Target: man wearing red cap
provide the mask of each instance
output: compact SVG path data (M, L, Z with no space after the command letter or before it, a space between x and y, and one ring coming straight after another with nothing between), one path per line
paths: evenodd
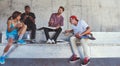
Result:
M73 15L73 16L70 17L70 22L72 25L72 29L71 30L67 30L65 31L66 33L69 32L73 32L74 34L70 39L71 44L73 52L73 54L71 58L70 59L71 63L72 62L79 60L79 59L76 54L78 54L76 52L76 48L78 48L78 50L80 54L79 54L82 61L83 66L84 65L88 63L90 59L88 54L88 50L87 41L89 37L88 35L90 34L91 30L89 26L88 27L88 23L87 25L85 21L81 19L82 20L78 20L77 17ZM76 46L76 41L79 40L81 45ZM81 46L82 46L83 52L82 54L81 50Z

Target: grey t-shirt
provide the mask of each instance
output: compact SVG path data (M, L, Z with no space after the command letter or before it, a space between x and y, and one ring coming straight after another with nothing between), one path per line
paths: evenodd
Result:
M80 34L84 32L88 26L88 25L84 20L80 20L80 22L79 20L77 26L73 25L72 26L72 27L74 34L79 33Z

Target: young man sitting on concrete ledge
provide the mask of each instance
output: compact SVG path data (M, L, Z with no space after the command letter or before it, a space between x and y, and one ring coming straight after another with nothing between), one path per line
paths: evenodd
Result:
M42 30L43 29L45 33L47 41L46 43L51 44L55 44L57 39L57 38L62 30L61 26L63 26L63 23L64 19L62 15L63 11L64 11L64 7L60 6L57 13L53 13L51 16L48 24L49 24L49 27L43 27L38 29L38 30ZM49 32L52 32L50 31L55 32L54 36L52 37L49 36Z
M73 52L73 54L71 58L70 57L70 62L74 62L78 60L79 60L79 59L76 54L77 54L75 50L77 49L75 48L77 48L80 54L79 54L81 59L83 63L82 62L83 65L87 64L90 60L90 58L88 52L88 45L87 40L90 39L92 38L89 38L93 35L89 35L91 34L91 30L87 23L83 20L81 19L82 20L78 20L76 16L75 17L74 15L70 17L70 22L72 25L72 29L71 30L67 30L65 31L66 33L71 32L75 33L74 34L70 39L71 44L70 42ZM77 40L80 41L80 45L76 46L76 42ZM83 52L82 54L81 50L81 46L82 46ZM92 37L93 38L91 39L96 39L94 38Z
M21 20L27 25L27 31L30 31L31 35L30 33L30 37L31 41L29 42L34 43L36 42L35 37L36 39L36 28L35 19L36 17L34 13L32 12L31 11L30 5L29 7L28 5L24 7L25 11L21 16Z

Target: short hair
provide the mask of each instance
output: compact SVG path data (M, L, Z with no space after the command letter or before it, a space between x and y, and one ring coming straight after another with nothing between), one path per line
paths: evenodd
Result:
M27 5L23 8L27 9L25 8L31 8L29 7L31 6Z
M62 6L58 7L61 8L64 12L64 7Z

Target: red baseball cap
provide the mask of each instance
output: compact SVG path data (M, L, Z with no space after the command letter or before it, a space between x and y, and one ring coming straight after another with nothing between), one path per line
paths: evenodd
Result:
M69 18L76 19L78 20L76 16L75 15L71 15L73 16L69 16L71 17Z

